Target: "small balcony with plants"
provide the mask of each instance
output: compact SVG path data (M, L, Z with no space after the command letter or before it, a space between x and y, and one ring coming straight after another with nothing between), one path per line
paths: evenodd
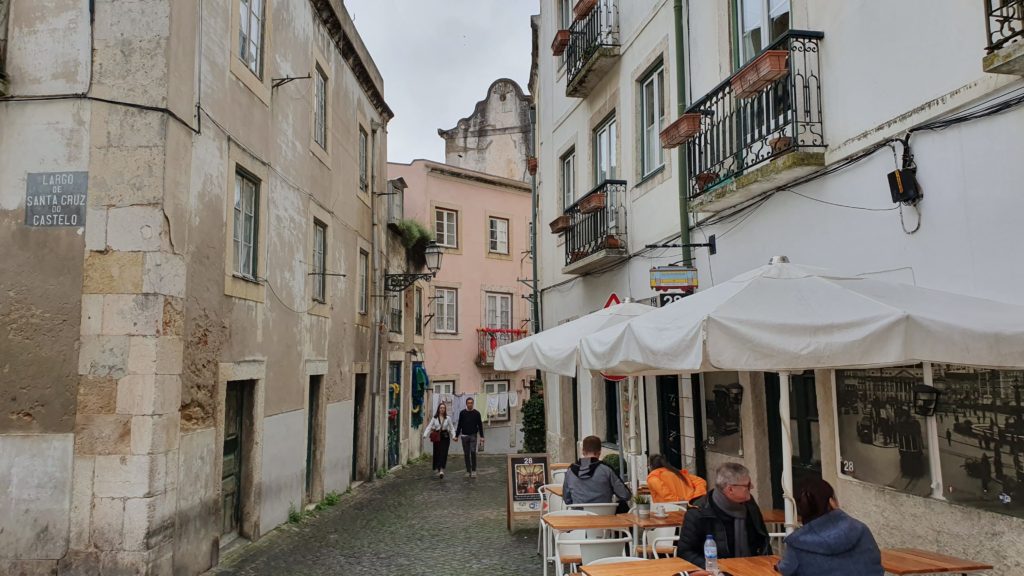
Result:
M578 0L573 9L575 19L568 31L562 30L558 31L553 48L560 43L564 52L567 78L566 83L566 95L570 97L583 98L589 94L607 71L618 59L620 52L618 0Z
M983 61L984 72L1024 76L1024 0L984 0L986 24L986 36L988 43Z
M499 347L519 340L528 334L527 330L507 328L477 328L478 342L478 349L475 361L478 366L492 366L496 352Z
M566 274L584 275L601 270L628 258L625 203L626 199L627 183L621 180L606 180L574 203L550 224L552 231L564 235L565 255L565 264L561 271Z
M764 192L790 183L823 167L826 144L821 105L821 76L819 68L819 43L824 36L821 32L791 30L740 69L686 109L683 115L661 132L662 144L667 148L684 145L690 190L691 208L699 212L719 212L754 198Z

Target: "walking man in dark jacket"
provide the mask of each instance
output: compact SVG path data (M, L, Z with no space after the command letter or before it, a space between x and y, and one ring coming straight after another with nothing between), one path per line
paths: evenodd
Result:
M478 437L481 443L485 437L480 413L474 409L474 400L470 397L466 402L466 408L461 411L459 415L455 436L456 442L461 438L464 455L467 477L476 478Z
M563 500L567 504L612 503L614 498L623 507L627 508L631 493L629 489L618 476L618 472L600 460L602 444L598 436L587 436L582 443L582 459L571 465L563 484Z
M761 512L751 494L752 486L748 468L736 463L726 463L719 467L716 473L715 488L704 497L695 502L695 507L686 512L678 543L677 556L700 567L705 567L704 545L707 535L712 535L716 543L719 559L771 555L772 551L768 534Z

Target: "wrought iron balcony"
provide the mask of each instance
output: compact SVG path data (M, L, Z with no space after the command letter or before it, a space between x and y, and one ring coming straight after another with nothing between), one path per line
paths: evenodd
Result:
M477 328L478 340L478 350L475 362L480 366L493 365L496 351L500 346L517 341L522 338L527 334L527 330L513 329L489 328Z
M564 215L569 217L569 225L565 232L565 265L561 272L568 274L583 275L602 268L628 257L625 209L627 182L620 180L607 180L582 197L565 211Z
M690 106L685 113L700 115L700 130L685 143L691 194L695 209L713 212L741 202L767 189L793 180L823 165L825 141L821 102L819 59L819 41L824 37L821 32L792 30L763 51L762 56L784 56L785 65L765 73L765 58L756 58ZM763 166L794 152L806 152L788 157L785 163L773 165L771 170L753 172Z
M983 61L983 67L986 72L1024 75L1024 0L984 0L986 16L986 29L988 44L986 48L987 54Z
M619 18L617 4L619 0L598 0L596 4L584 18L574 21L571 26L569 43L565 52L567 75L566 96L584 98L593 88L619 55Z

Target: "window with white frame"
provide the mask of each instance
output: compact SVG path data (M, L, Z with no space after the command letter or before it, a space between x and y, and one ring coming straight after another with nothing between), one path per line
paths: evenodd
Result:
M435 288L435 316L434 321L435 329L435 333L444 334L456 334L458 330L457 316L458 310L458 290L453 288Z
M484 381L483 386L483 390L486 395L490 395L509 392L509 380L495 380L493 381ZM488 413L488 420L503 420L509 417L507 402L503 405L499 403L499 407L497 412L491 412L489 406Z
M358 273L359 289L358 312L361 314L367 314L368 309L369 275L369 254L364 250L359 251Z
M454 381L447 380L445 381L433 381L432 386L433 392L436 394L454 394Z
M573 7L575 0L559 0L559 29L564 30L570 30L574 19ZM565 65L565 55L564 53L558 57L559 68Z
M327 77L318 64L315 73L315 82L314 139L317 144L326 151L327 147Z
M245 173L237 171L235 181L235 197L233 213L233 246L234 262L233 271L244 278L255 280L258 268L257 263L259 203L259 181Z
M240 14L239 45L239 56L243 63L258 77L262 78L263 35L264 29L264 0L239 0Z
M641 162L642 176L647 176L664 164L664 156L660 141L660 133L664 125L665 116L664 95L664 69L662 65L658 67L642 80L640 88L641 118Z
M500 254L509 254L509 241L508 237L509 225L508 219L495 217L489 217L489 252Z
M368 187L368 182L367 178L368 170L368 134L363 128L359 128L359 184L360 190L365 192Z
M390 311L389 316L389 330L391 333L402 334L403 330L404 315L403 314L405 292L399 292L389 296Z
M437 244L444 247L457 248L458 244L457 225L458 227L458 212L454 210L437 208L435 211L435 231Z
M740 36L739 43L740 65L744 65L790 29L790 0L736 0L736 11Z
M316 302L326 303L326 247L327 229L326 224L318 220L314 220L313 257L313 277L314 281L313 298Z
M561 182L562 190L563 210L569 208L576 200L576 181L575 158L575 148L569 150L561 159Z
M512 329L512 317L511 306L512 294L487 292L485 295L485 327L491 329Z
M608 180L615 180L617 173L616 146L616 122L614 116L600 125L594 132L595 166L595 181L599 185Z

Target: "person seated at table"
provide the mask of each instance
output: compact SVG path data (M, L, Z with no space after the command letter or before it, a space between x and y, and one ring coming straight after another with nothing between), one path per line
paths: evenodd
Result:
M748 469L739 463L726 463L717 468L714 489L705 496L697 500L685 515L677 548L677 556L700 567L705 567L704 544L707 536L711 535L716 542L719 559L771 555L772 550L767 529L760 510L751 493L753 487Z
M618 476L618 471L600 460L602 446L600 438L596 436L587 436L582 443L582 458L570 466L563 483L563 499L566 504L610 503L617 501L622 512L628 510L628 503L631 497L631 491Z
M688 471L675 468L664 456L658 454L650 456L649 465L651 471L647 478L647 484L651 492L652 502L667 502L694 501L707 493L707 484L705 480L697 476L691 475Z
M828 482L818 478L807 481L796 494L796 509L804 525L785 538L786 547L781 560L775 569L785 576L803 576L825 574L833 576L882 576L884 572L881 562L880 551L868 527L840 510L833 488Z

